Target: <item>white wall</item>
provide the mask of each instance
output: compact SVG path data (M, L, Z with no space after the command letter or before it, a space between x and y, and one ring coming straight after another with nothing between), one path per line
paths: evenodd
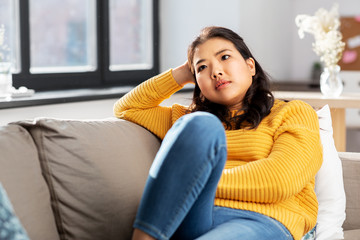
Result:
M239 13L240 15L240 25L239 34L242 36L252 52L254 56L261 65L265 71L269 73L274 79L287 79L290 73L291 59L290 53L292 48L291 33L293 22L291 19L293 1L283 0L256 0L248 1L242 0Z
M7 109L0 110L0 126L5 125L11 122L22 120L32 120L36 118L42 117L46 117L64 119L102 119L115 117L113 115L113 105L119 99L107 99L105 100L100 100L80 102L60 104L56 104L40 106L36 106L23 108L19 108ZM178 93L173 95L169 98L162 102L161 106L170 106L175 103L186 105L189 105L191 102L192 92L186 92L184 93Z
M251 1L243 0L224 0L220 1L216 0L184 0L180 1L176 0L164 0L160 2L160 25L161 39L160 68L162 72L169 68L173 68L181 64L186 60L187 48L192 41L199 33L202 28L206 26L216 25L230 28L242 36L255 57L260 62L264 69L277 78L285 78L290 75L291 63L291 54L290 56L292 42L291 35L291 23L287 20L291 16L292 10L292 1L284 0L255 0ZM275 62L274 58L279 58Z
M212 0L160 0L160 67L161 71L173 68L185 62L187 58L187 48L194 38L199 34L200 30L206 26L215 25L227 27L237 31L240 27L240 15L239 10L241 5L241 1L235 0L220 0L222 1Z
M38 106L19 108L6 109L0 110L0 126L6 124L10 122L22 120L27 119L32 119L40 117L46 117L66 119L99 119L108 118L113 116L112 110L114 104L117 99L109 99L103 100L81 102L61 104L57 104Z
M313 37L307 34L305 39L300 39L297 33L298 29L295 24L295 17L299 14L313 15L320 7L330 10L334 3L339 2L339 15L346 16L360 15L360 0L343 0L339 1L331 0L256 0L249 1L245 0L181 0L161 0L160 5L160 13L161 51L160 55L161 71L177 66L186 60L187 47L203 27L211 25L217 25L231 28L242 36L254 55L263 67L275 80L290 81L310 81L310 73L312 64L320 59L312 50Z
M292 40L291 29L294 21L288 21L292 15L293 1L285 0L254 0L250 1L244 0L224 0L220 1L216 0L184 0L180 1L176 0L164 0L160 2L161 45L161 71L174 67L182 63L186 60L187 47L198 34L203 27L213 25L228 27L242 36L255 57L268 73L278 79L286 79L290 75L291 65L291 54Z

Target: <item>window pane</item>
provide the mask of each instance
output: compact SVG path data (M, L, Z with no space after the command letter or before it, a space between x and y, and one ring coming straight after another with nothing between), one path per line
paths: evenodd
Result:
M12 72L15 73L19 72L20 61L19 50L20 49L19 44L19 29L18 25L19 21L18 16L18 1L10 0L1 0L0 3L0 62L12 62Z
M113 71L120 70L143 69L149 69L153 67L152 58L152 1L148 0L109 0L110 26L110 70Z
M92 71L96 69L96 51L95 0L30 0L30 56L31 64L30 71L33 73L58 72L77 72Z

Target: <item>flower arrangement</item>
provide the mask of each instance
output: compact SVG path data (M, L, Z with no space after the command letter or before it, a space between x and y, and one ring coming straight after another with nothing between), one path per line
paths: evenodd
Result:
M340 31L339 32L340 23L338 11L338 6L339 5L335 4L330 11L321 8L316 12L314 16L304 15L298 15L295 20L296 24L299 28L298 32L300 39L304 38L304 33L307 32L314 35L315 41L313 44L313 49L315 53L319 56L321 61L324 62L326 67L335 67L342 56L342 53L345 47L345 43L341 41L342 39L342 35Z

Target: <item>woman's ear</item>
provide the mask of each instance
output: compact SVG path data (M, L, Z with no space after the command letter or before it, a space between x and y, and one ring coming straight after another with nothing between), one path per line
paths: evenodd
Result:
M252 76L254 76L256 74L255 61L253 58L249 57L250 58L246 59L246 62L248 66Z

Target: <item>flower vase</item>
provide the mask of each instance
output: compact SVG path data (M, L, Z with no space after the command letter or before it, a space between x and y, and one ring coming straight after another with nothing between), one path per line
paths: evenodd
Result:
M0 62L0 98L5 98L11 95L12 87L12 79L11 66L12 66L11 62Z
M336 65L334 66L325 67L323 72L321 73L320 80L320 89L322 94L326 97L339 97L343 90L343 83L340 77L340 65Z

